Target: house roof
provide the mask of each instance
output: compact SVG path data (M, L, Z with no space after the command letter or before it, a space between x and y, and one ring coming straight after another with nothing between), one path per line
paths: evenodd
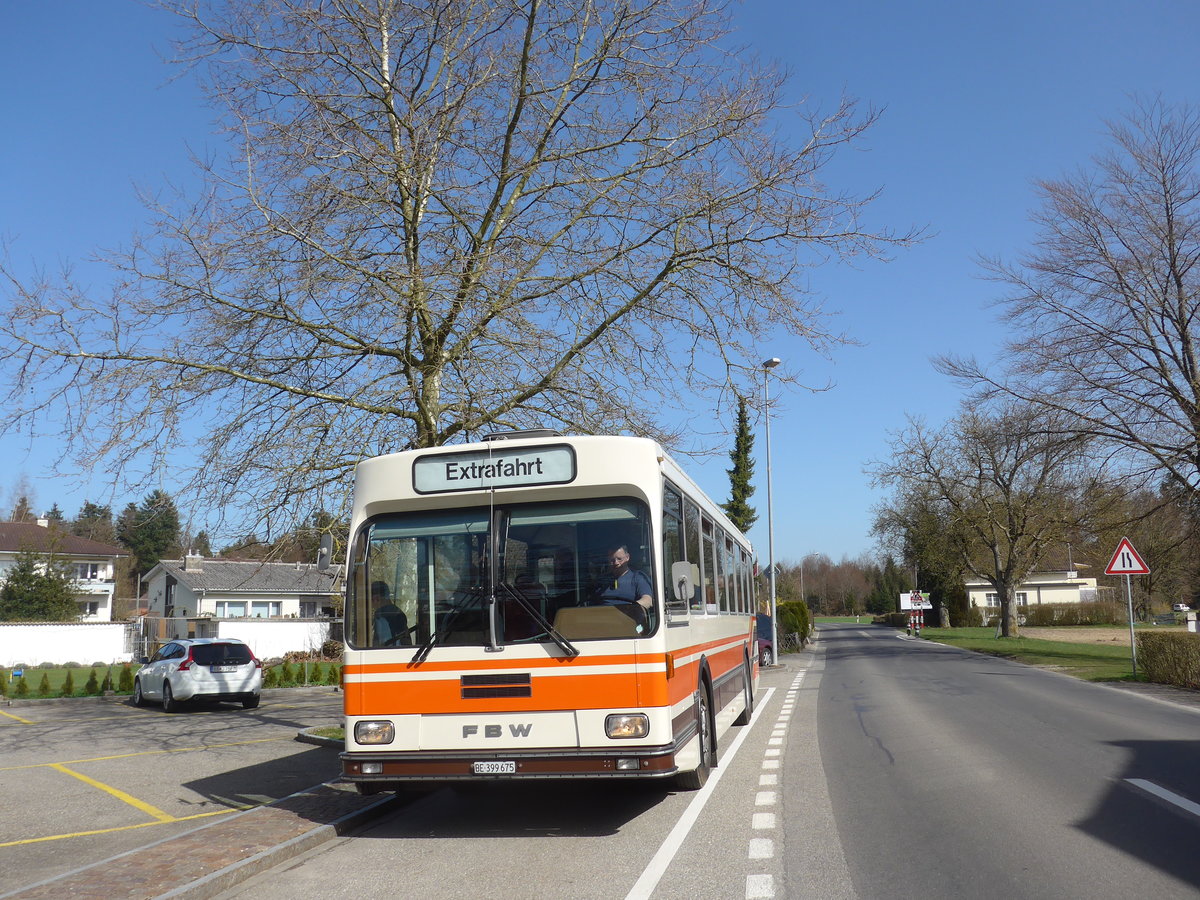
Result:
M127 550L74 535L61 528L51 528L36 524L7 522L0 524L0 552L14 552L31 551L39 553L53 552L64 555L94 557L125 557L129 555Z
M333 571L322 573L313 564L254 561L239 561L190 557L185 560L160 562L157 567L194 591L246 592L265 592L327 594L331 593L335 575Z

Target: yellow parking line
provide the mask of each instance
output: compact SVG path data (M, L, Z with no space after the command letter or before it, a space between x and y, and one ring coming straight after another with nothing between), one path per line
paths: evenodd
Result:
M132 825L114 827L110 828L46 836L35 838L24 839L0 843L0 848L80 837L106 834L192 820L243 811L254 807L248 806L241 806L202 813L160 821L145 822Z
M38 763L15 766L0 766L0 772L14 770L39 768L56 765L73 765L82 763L97 762L164 754L177 753L196 752L262 743L295 740L289 736L280 736L271 738L223 743L197 747L176 748L163 750L143 751L125 754L68 760L61 763Z
M12 714L0 710L0 716L5 716L16 721L17 723L31 725L35 724L34 722Z
M83 774L71 770L60 764L55 763L48 766L48 767L72 776L146 813L161 822L168 822L176 820L171 815L120 790L104 784Z

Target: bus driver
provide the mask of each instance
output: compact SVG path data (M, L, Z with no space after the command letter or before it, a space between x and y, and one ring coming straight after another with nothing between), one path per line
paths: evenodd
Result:
M599 586L596 595L599 602L608 604L625 603L636 603L646 610L653 609L652 586L650 580L644 573L630 568L630 555L626 545L617 545L608 555L611 577Z

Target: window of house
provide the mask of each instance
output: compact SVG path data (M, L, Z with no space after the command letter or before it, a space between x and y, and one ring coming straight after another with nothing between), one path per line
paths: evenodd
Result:
M101 576L100 573L101 564L96 562L86 562L82 563L75 563L75 574L76 580L84 581L99 580Z
M999 594L995 593L987 593L985 596L986 606L989 607L999 608L1001 606ZM1027 598L1028 596L1026 592L1017 592L1016 596L1017 606L1027 606Z
M256 618L262 618L277 617L281 615L281 601L252 601L251 606L251 617Z
M317 601L300 601L299 608L299 613L301 618L316 618L319 614L319 605Z
M217 601L216 606L216 613L219 618L240 618L246 616L246 601Z

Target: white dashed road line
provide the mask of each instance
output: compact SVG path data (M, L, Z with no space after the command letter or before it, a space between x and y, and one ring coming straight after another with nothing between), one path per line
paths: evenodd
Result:
M759 787L778 787L780 759L788 725L795 705L797 694L803 682L805 672L801 671L795 678L786 695L763 757ZM761 833L776 830L777 818L775 812L755 812L752 816L751 826L756 835L749 841L748 858L752 860L774 860L776 853L774 838L757 836ZM752 873L746 877L745 900L770 900L776 896L774 877L771 873ZM755 796L755 809L776 806L779 794L773 790L759 790Z

